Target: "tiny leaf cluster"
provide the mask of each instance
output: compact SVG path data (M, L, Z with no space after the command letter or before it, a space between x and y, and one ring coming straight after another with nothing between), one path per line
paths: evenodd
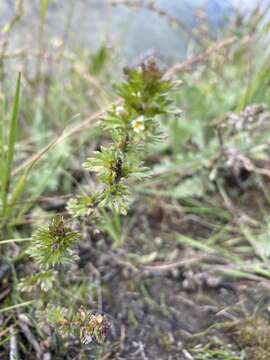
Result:
M77 259L76 258L76 255L73 253L72 246L79 236L78 232L74 231L68 226L65 223L64 217L59 216L55 216L52 220L48 226L40 227L32 237L32 243L27 252L36 262L42 270L47 270L56 266L57 265L65 264Z

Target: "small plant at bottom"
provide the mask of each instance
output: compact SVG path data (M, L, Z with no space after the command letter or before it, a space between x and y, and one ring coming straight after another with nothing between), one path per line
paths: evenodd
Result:
M52 285L53 278L60 266L76 260L74 249L75 243L80 234L72 229L72 221L76 218L86 218L89 223L97 223L97 220L102 218L105 210L124 215L128 212L132 199L132 194L128 181L133 178L139 180L150 175L149 169L145 167L142 161L147 146L163 138L160 123L160 116L171 117L179 114L170 97L170 93L175 87L175 83L170 79L166 78L164 73L157 66L153 59L149 59L136 69L125 69L125 78L121 83L115 86L116 91L123 102L119 105L115 105L101 118L101 127L111 135L111 145L102 148L84 162L83 166L89 171L95 173L97 178L102 185L101 189L90 194L83 194L69 201L67 208L71 217L65 219L58 216L53 219L50 225L39 228L32 237L32 243L28 249L28 253L40 267L40 272L22 280L21 288L25 290L29 286L32 290L34 281L42 290L48 290ZM67 316L65 309L51 305L54 301L54 297L50 295L50 303L47 307L47 321L59 329L59 333L75 335L80 334L81 343L88 343L94 340L101 343L105 338L110 325L106 316L89 312L82 308L75 310L72 316Z
M87 311L84 307L80 307L76 313L72 314L72 316L68 316L68 310L61 307L48 306L47 311L47 319L49 323L53 325L57 325L59 331L63 336L72 334L80 339L83 344L88 344L95 340L99 343L102 343L106 338L108 331L110 327L110 323L106 315L100 314L96 314Z

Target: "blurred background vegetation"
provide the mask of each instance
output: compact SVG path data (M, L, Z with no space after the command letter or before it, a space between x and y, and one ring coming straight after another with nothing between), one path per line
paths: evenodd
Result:
M196 271L214 271L225 276L263 281L269 278L270 232L269 204L270 150L269 146L270 124L270 49L269 42L270 20L270 5L268 1L193 1L101 0L97 1L25 0L2 0L0 6L0 97L1 103L0 126L0 196L1 261L0 276L4 279L11 265L13 280L2 281L2 292L8 290L1 300L5 314L12 306L25 303L9 283L17 282L17 274L26 272L19 264L25 264L25 247L33 230L52 217L53 213L64 213L67 200L83 187L95 188L95 180L80 167L83 160L107 138L96 126L98 118L116 100L111 87L121 74L124 66L138 66L141 61L151 55L156 57L160 66L182 83L174 97L183 115L169 122L163 119L166 142L152 149L147 161L153 168L153 178L136 187L137 199L130 215L126 218L104 216L103 231L110 239L105 249L133 264L154 267L157 263L175 263L192 249L192 256L207 256L196 265ZM136 218L143 210L148 218L139 231ZM209 260L208 256L216 256L217 261ZM145 198L150 206L145 211ZM21 82L16 78L21 72ZM113 313L117 310L107 309Z

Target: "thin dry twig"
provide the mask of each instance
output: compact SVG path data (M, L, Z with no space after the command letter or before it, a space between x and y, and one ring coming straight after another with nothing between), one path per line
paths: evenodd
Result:
M234 36L227 39L217 42L213 44L204 51L192 57L181 63L177 64L176 64L169 69L166 74L168 76L174 75L175 74L189 69L196 65L198 65L207 62L210 57L213 54L220 51L222 49L226 48L230 46L234 43L236 42L237 38L238 37Z
M196 262L198 262L202 260L202 259L209 258L209 255L207 254L199 254L190 258L181 259L181 260L171 263L165 263L158 265L151 265L143 266L143 270L149 271L152 272L166 272L174 269L177 268L190 265Z
M40 359L42 356L43 352L40 345L32 333L30 329L27 324L22 322L23 321L19 321L18 324L25 336L29 342L32 346L36 353L37 357L37 359Z
M107 353L101 358L99 359L101 360L107 360L112 359L113 354L111 351Z
M0 301L1 301L11 292L11 288L9 287L7 288L0 293ZM0 337L1 339L1 335Z
M19 360L18 354L18 350L17 341L16 332L14 328L15 327L11 327L9 331L10 333L10 348L9 359L12 360Z
M40 158L50 150L54 148L68 138L81 131L86 129L90 126L95 123L95 121L101 117L104 113L106 111L102 111L96 112L87 118L83 121L75 125L71 125L65 129L63 133L38 152L39 153L35 154L25 161L23 163L13 170L12 175L14 176L29 166L33 166Z

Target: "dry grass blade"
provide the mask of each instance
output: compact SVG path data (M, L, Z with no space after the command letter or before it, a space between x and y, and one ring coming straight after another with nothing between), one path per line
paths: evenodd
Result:
M173 75L175 74L189 69L196 65L198 65L204 63L215 53L234 44L237 40L237 36L234 36L229 38L215 43L210 46L205 50L194 56L188 59L184 62L182 63L176 64L170 68L167 72L167 75Z
M209 257L208 254L199 254L192 257L183 259L182 259L178 261L170 263L165 263L158 265L152 265L144 266L143 269L147 271L154 272L164 272L169 271L173 269L185 266L187 266L200 261Z
M19 360L18 350L17 341L16 332L13 326L12 328L11 326L10 331L10 348L9 359L12 360Z
M27 339L34 349L36 353L37 357L37 359L40 359L43 353L43 352L40 345L30 330L27 324L23 323L24 322L19 321L19 326L21 329L23 333Z
M17 175L17 174L28 167L33 167L40 159L44 155L50 150L54 148L58 145L60 144L68 138L83 130L87 129L88 127L92 125L104 114L105 110L101 111L100 111L93 114L83 121L75 125L72 125L66 128L66 130L62 133L63 134L52 141L37 153L32 156L16 168L14 170L12 173L13 176Z

